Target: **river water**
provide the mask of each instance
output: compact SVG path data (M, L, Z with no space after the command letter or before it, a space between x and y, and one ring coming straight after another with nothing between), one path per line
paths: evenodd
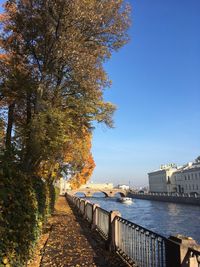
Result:
M99 204L102 208L109 211L116 210L120 211L122 217L126 219L142 226L150 230L167 237L171 235L181 234L190 237L194 238L200 245L200 207L198 206L179 204L146 200L134 199L132 204L124 204L117 201L117 198L108 198L102 197L99 193L98 197L87 198L90 202Z

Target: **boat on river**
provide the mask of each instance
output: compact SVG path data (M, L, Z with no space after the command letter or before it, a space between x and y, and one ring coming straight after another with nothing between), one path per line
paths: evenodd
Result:
M117 200L120 202L126 204L131 204L133 201L133 199L128 197L122 197Z

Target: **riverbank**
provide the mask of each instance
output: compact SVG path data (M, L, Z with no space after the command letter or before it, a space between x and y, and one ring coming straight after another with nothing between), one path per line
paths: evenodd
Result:
M42 236L36 250L36 254L32 262L27 266L32 267L46 267L53 266L57 267L66 266L77 267L81 266L94 267L123 267L127 266L116 255L105 250L105 243L101 241L101 238L96 231L91 231L86 221L79 216L78 212L70 205L66 201L65 197L60 196L56 202L54 215L48 220L48 226Z
M129 192L128 195L128 197L130 197L138 199L151 200L156 201L167 202L183 204L196 205L200 206L200 197L196 197L190 196L191 197L181 196L175 196L160 194L150 194L144 193L146 194L140 194Z

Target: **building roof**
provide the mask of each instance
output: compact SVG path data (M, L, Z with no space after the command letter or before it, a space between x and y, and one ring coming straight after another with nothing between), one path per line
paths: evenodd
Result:
M193 161L195 162L190 162L178 168L176 172L178 173L179 172L187 172L196 171L200 170L200 161L196 162L198 161Z
M157 174L165 172L169 170L174 170L174 173L186 172L195 171L199 171L200 169L200 159L197 158L194 162L189 162L186 164L182 166L177 167L177 165L173 164L175 163L165 165L161 165L160 168L161 169L155 170L153 171L148 173L148 175L155 174Z
M175 170L173 171L177 170L177 165L173 163L169 164L164 165L164 164L160 166L160 169L156 170L153 171L148 173L148 175L154 174L158 173L157 174L168 171L169 170Z

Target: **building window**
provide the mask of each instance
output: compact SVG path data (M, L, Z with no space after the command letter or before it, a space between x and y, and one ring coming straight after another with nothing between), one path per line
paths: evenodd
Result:
M195 173L195 179L197 179L197 173Z
M198 185L196 185L196 189L198 190Z
M185 174L185 180L187 180L187 176Z
M188 180L190 180L190 175L188 175Z
M193 172L191 175L191 179L193 179Z

